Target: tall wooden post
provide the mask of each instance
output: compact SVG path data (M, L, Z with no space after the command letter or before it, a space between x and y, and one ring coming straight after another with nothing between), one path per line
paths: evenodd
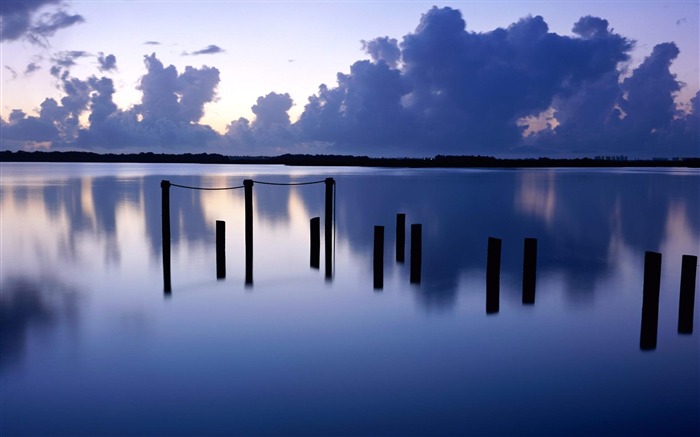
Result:
M500 274L501 252L501 239L490 237L488 239L487 278L486 307L487 314L491 314L498 313L499 309L500 293Z
M170 208L170 199L169 194L170 182L166 180L161 180L162 198L162 245L163 267L164 291L167 294L171 293L172 289L171 284L171 253Z
M244 202L245 208L245 256L246 262L245 285L253 285L253 180L247 179L243 181L245 198Z
M643 298L640 343L641 350L652 350L656 348L657 340L658 316L660 288L661 266L662 255L660 253L647 251L645 254L644 269Z
M384 226L374 226L374 249L373 260L374 282L374 289L383 289L384 250Z
M310 267L316 269L320 269L320 217L315 217L310 220Z
M398 213L396 217L396 262L401 263L405 262L405 231L406 213Z
M524 243L523 279L522 290L522 304L535 304L536 274L537 242L536 238L525 238Z
M333 275L333 224L334 188L335 182L333 178L326 178L325 181L325 275L326 279L331 279Z
M421 280L422 258L422 224L412 224L411 227L410 256L411 256L410 263L410 283L420 284Z
M697 256L687 255L683 255L682 260L681 277L679 307L679 311L678 332L684 334L691 334L693 330L693 319L695 295L695 289L696 273L698 260Z
M217 219L216 224L216 261L217 279L222 279L226 277L226 268L225 245L225 222Z

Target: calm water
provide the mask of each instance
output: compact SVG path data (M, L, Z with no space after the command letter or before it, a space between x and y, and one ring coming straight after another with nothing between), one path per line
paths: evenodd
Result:
M54 164L1 164L0 435L700 435L700 304L695 303L693 334L677 332L681 256L700 252L700 171L683 169L568 170L408 170L247 166ZM237 186L246 178L274 182L303 182L328 178L336 179L336 216L333 278L325 279L322 243L320 269L309 268L309 218L324 214L324 186L254 186L254 283L245 286L244 190L202 192L171 187L173 294L163 293L161 230L161 179L185 185L213 187ZM663 253L657 344L653 351L640 350L644 251ZM406 264L394 261L395 217L400 212L423 226L422 283L409 284L408 243ZM486 314L487 239L502 238L499 312ZM523 238L538 238L536 304L522 305ZM373 226L385 225L384 288L373 289ZM216 279L215 220L226 220L227 279Z

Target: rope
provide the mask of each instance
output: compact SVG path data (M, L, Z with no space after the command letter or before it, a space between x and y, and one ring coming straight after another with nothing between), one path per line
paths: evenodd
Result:
M189 189L200 190L230 190L244 188L244 186L225 187L221 188L196 187L189 186L172 183L169 184L172 186Z
M267 182L254 180L253 182L256 184L268 185L281 186L286 186L307 185L323 183L325 182L325 180L306 182L287 183L283 183Z

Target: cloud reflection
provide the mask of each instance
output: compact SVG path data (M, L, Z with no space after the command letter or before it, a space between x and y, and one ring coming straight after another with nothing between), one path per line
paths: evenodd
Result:
M365 265L368 278L372 270L372 230L375 225L386 226L386 259L393 260L395 213L406 213L408 230L411 223L423 223L423 265L421 286L412 288L425 308L450 308L455 302L464 275L482 275L486 265L486 243L489 235L503 239L502 271L503 293L521 293L523 239L530 236L539 239L538 273L564 278L565 292L576 301L592 299L597 290L596 284L617 270L614 246L625 245L632 253L678 246L678 241L697 241L700 232L699 187L696 176L642 171L619 172L588 170L438 171L390 170L354 173L339 171L337 203L337 238L349 247L354 260ZM121 179L116 177L70 178L61 183L45 183L40 200L51 224L72 255L78 253L76 242L93 239L101 243L105 260L119 266L123 250L119 228L142 231L146 247L130 250L144 250L157 266L161 248L161 219L160 180L169 176L148 175ZM172 246L213 245L215 220L226 219L232 223L231 238L239 238L242 231L243 195L235 191L214 194L177 188L171 191ZM308 248L308 218L322 215L324 199L321 188L254 186L255 219L258 225L283 235L299 233L297 245ZM17 184L11 196L2 196L3 216L23 215L35 199L34 188ZM210 177L201 175L173 176L172 180L189 186L238 185L244 177ZM256 231L257 260L281 251L270 238ZM140 220L144 225L120 224L120 209L129 207L129 220ZM387 261L387 279L396 271L403 275L405 267ZM288 176L279 174L258 177L275 182L294 181Z

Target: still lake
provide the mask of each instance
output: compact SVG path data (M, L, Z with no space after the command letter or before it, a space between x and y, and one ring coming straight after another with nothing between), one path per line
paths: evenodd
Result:
M695 302L693 334L678 334L681 256L700 252L700 172L696 169L388 169L220 165L4 163L0 166L1 259L0 264L0 435L700 435L700 305ZM238 187L244 179L280 183L314 181L335 178L336 196L332 279L324 276L324 184L291 186L253 185L254 283L245 284L244 190L200 191L170 187L172 294L163 293L160 181L200 187ZM640 349L645 250L663 254L656 348ZM406 263L395 262L395 214L406 213L407 235L411 224L422 223L421 283L409 283L410 234L406 236ZM486 314L487 238L502 239L499 311ZM523 239L538 238L535 304L522 304ZM373 226L385 225L383 289L373 287ZM216 279L215 220L226 220L226 279ZM321 269L310 268L309 219L321 216Z

